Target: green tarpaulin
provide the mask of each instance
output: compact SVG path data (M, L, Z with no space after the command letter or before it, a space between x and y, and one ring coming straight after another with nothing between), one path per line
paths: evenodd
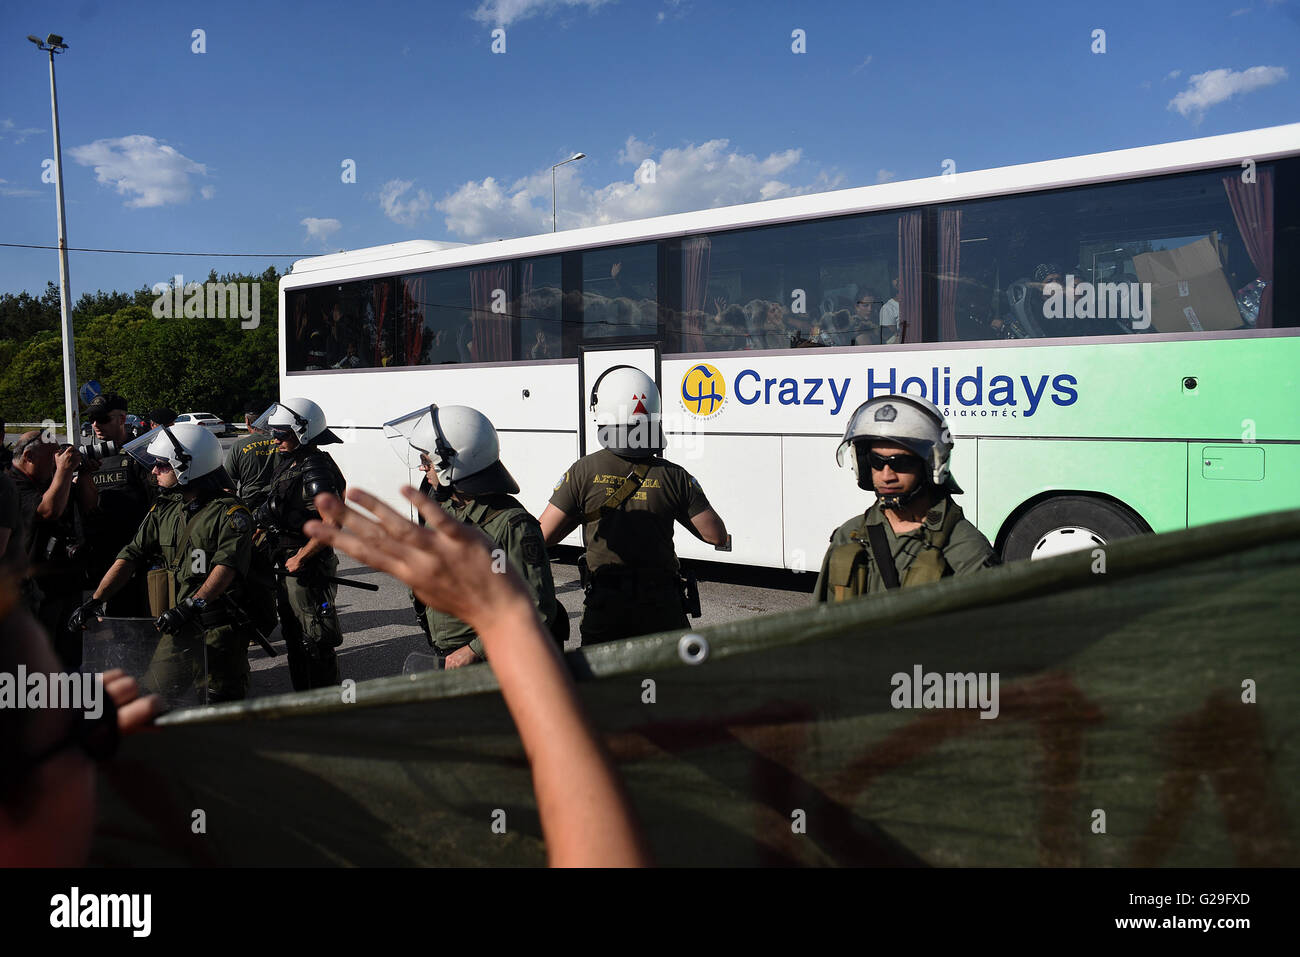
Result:
M666 865L843 864L1020 865L1299 865L1296 735L1300 725L1300 512L1286 512L1108 546L888 595L699 629L709 648L703 663L685 664L675 634L640 638L570 654L582 697L618 764L658 862ZM488 667L374 680L356 685L354 703L332 688L166 715L157 731L132 738L101 776L101 814L94 859L110 865L388 865L543 864L545 859L527 763ZM892 704L924 704L928 673L998 678L996 707L902 708ZM919 672L921 689L900 687Z

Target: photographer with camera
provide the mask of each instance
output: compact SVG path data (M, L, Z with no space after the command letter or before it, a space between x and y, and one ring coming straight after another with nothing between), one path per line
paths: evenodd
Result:
M79 448L85 458L95 463L91 477L98 493L99 508L86 517L86 569L91 586L100 581L125 545L130 542L157 497L158 489L149 472L136 460L123 452L123 447L133 438L126 420L127 401L115 392L103 392L87 407L86 418L92 424L94 441ZM136 617L149 615L146 575L137 575L131 583L109 601L106 613L116 617Z
M21 589L24 603L45 628L67 670L78 670L81 660L81 635L63 627L71 613L80 604L84 574L82 516L94 510L99 502L95 485L89 476L91 468L74 446L56 444L40 430L25 431L14 447L14 456L9 475L18 491L29 573Z

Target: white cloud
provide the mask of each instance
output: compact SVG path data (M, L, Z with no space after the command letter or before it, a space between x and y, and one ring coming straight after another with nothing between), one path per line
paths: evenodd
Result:
M1171 79L1175 79L1180 76L1182 71L1180 69L1176 69L1169 72L1164 78L1166 81Z
M886 183L894 180L898 177L896 173L883 168L878 170L875 181L878 184Z
M34 189L27 189L8 186L8 180L0 178L0 196L24 197L41 195L41 191Z
M193 185L190 178L194 175L207 175L206 167L184 156L171 147L160 143L151 136L137 134L113 139L104 139L68 150L69 155L80 165L94 167L98 183L113 186L119 194L131 196L124 205L139 208L187 202L193 197Z
M1234 17L1240 16L1249 13L1252 9L1248 7L1246 8L1239 8L1231 12L1229 16Z
M333 218L324 218L308 217L301 220L300 224L306 227L307 231L306 235L307 241L318 241L324 246L328 246L330 236L341 228L341 222Z
M433 204L431 195L425 189L420 189L410 198L403 198L413 186L413 181L403 180L390 180L380 187L379 201L384 213L391 220L402 225L414 225L426 216Z
M860 63L851 73L856 74L871 63L873 59L873 55L868 55L865 60Z
M205 201L213 198L215 194L215 188L209 185L205 185L200 190L200 195Z
M1193 116L1198 122L1206 110L1235 96L1281 82L1289 76L1284 67L1256 66L1240 72L1222 68L1191 76L1188 88L1175 96L1168 104L1168 108L1177 111L1185 117Z
M728 150L729 142L723 138L663 151L655 158L647 145L630 135L618 159L639 169L647 158L654 161L655 182L642 182L632 177L595 188L582 183L579 162L562 166L556 172L558 217L566 229L596 225L796 195L832 188L840 182L820 173L811 185L794 185L789 176L802 157L798 148L775 152L763 158ZM470 242L548 232L551 225L551 172L549 166L506 186L491 176L480 182L469 182L436 203L450 233Z
M14 145L19 145L25 142L30 136L45 132L42 128L17 128L13 119L0 120L0 141L4 141L8 137L12 139Z
M478 22L491 27L504 27L540 14L550 15L558 11L576 7L584 7L592 12L610 0L483 0L471 15Z

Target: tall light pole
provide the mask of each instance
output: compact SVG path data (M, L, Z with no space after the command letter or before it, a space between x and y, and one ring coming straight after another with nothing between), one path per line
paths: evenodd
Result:
M43 41L31 34L27 38L41 50L49 53L53 125L54 157L55 161L60 265L60 279L66 423L68 442L76 443L78 436L77 372L75 362L75 349L71 314L66 234L66 221L63 188L60 133L55 78L54 55L68 49L61 36L51 34Z
M566 160L552 166L553 190L553 232L557 231L556 230L556 170L559 166L582 159L586 157L585 153L578 152Z

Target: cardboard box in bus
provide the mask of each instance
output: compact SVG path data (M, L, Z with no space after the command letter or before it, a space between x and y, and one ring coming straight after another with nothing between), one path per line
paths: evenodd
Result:
M1154 330L1163 333L1236 329L1243 325L1240 313L1222 268L1216 245L1207 237L1174 249L1140 254L1133 257L1134 268L1140 281L1151 285L1151 317Z

